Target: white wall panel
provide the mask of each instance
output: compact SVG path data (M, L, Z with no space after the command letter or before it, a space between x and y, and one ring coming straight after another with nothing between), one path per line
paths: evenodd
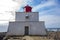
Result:
M18 21L39 21L39 17L38 12L32 12L28 13L22 12L16 12L15 20ZM29 17L29 19L24 18L26 17L27 14Z
M32 21L28 22L29 21L25 22L21 22L17 21L15 22L10 22L9 28L8 29L8 33L6 34L11 35L24 35L24 33L25 29L24 31L25 26L29 26L29 35L46 35L46 33L45 26L43 21L37 22L39 21L34 22L36 21Z

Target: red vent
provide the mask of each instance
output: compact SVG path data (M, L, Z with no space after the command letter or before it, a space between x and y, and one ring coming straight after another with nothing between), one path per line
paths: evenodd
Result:
M31 7L27 5L27 6L24 7L24 11L27 12L31 12L32 11L32 7Z

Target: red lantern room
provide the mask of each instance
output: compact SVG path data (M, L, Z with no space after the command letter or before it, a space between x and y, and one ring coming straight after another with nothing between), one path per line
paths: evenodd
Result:
M31 12L32 11L32 7L31 7L27 5L27 6L24 7L24 11L27 12Z

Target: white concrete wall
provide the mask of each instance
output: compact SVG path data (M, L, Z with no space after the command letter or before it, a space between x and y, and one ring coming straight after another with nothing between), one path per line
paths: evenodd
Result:
M27 12L29 13L23 12L16 12L15 20L18 21L39 21L39 17L38 12ZM26 17L27 14L29 17L29 19L24 18Z
M17 21L15 22L11 22L10 21L8 30L7 35L24 35L24 33L25 29L24 31L25 26L29 26L29 35L46 35L46 33L45 26L43 21L37 22L39 21L32 21L28 22L27 20L27 22Z

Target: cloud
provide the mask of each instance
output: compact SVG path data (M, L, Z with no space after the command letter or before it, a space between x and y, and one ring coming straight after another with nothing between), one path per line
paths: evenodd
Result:
M27 0L23 1L25 0L0 0L0 22L1 20L5 20L9 21L15 19L14 15L15 17L15 13L18 9L19 11L19 7L20 9L23 4L24 6L26 2L25 1Z
M40 9L42 10L39 12L40 17L42 15L60 15L60 10L59 12L60 8L56 6L51 8L47 10Z
M56 5L54 1L49 1L43 4L40 4L34 7L32 11L36 11L40 9L41 8L53 5Z
M18 3L14 2L11 0L7 1L9 0L0 0L0 13L7 11L11 11L15 10L18 5Z
M10 14L15 14L10 12L15 12L17 9L19 5L18 3L11 0L0 0L0 22L1 20L5 20L9 21L10 19L11 17L12 19L12 15Z
M39 20L41 21L45 21L45 24L47 28L60 28L60 13L59 9L60 11L60 7L57 3L56 0L50 0L44 4L39 4L38 6L34 7L33 11L39 11Z
M4 25L9 22L7 21L0 21L0 25L4 24Z
M9 21L11 17L12 20L12 16L11 13L6 13L8 12L0 14L0 21Z
M52 15L42 15L44 16L40 16L39 20L41 21L45 21L46 28L47 27L51 27L55 28L56 27L57 28L58 27L59 29L60 25L60 16Z

